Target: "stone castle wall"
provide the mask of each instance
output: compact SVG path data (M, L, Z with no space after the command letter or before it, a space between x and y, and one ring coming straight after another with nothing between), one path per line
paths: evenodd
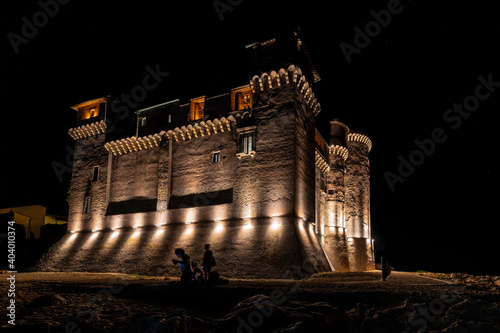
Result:
M157 147L115 156L103 149L106 135L100 134L77 141L69 222L69 230L79 232L66 235L43 267L49 270L62 270L113 271L143 274L175 274L178 268L170 264L174 248L182 247L199 261L204 243L212 244L213 251L220 256L218 269L224 276L239 277L279 277L291 266L300 268L306 264L316 271L330 270L330 266L310 223L315 219L314 198L315 194L314 153L314 117L295 86L283 86L270 92L266 91L254 95L255 104L252 113L255 123L255 154L238 154L238 128L236 124L224 132L185 140L162 139ZM92 196L92 214L83 214L81 206L85 196ZM88 182L93 165L106 166L101 168L99 181ZM221 152L220 163L211 163L212 152Z

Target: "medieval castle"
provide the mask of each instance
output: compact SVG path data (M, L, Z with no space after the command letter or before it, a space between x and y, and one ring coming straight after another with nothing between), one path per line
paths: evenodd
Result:
M371 236L369 158L371 142L366 135L352 131L340 121L331 120L329 141L325 141L315 128L315 116L322 110L314 92L319 77L298 32L284 38L276 38L247 46L255 55L249 83L217 96L200 96L183 104L175 100L139 110L123 121L112 110L112 102L107 96L74 105L78 123L68 131L75 143L69 212L68 233L58 244L44 267L49 270L116 272L156 275L178 273L170 261L174 248L181 247L195 260L201 260L204 244L210 243L217 260L217 270L227 277L262 277L279 278L291 267L307 267L307 272L330 271L360 271L374 268L373 243Z

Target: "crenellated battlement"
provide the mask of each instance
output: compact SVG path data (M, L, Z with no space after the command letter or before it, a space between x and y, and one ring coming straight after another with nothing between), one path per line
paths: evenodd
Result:
M352 132L348 134L348 141L355 142L360 142L366 145L368 149L368 152L370 152L372 147L372 141L366 135L358 133L354 133Z
M287 69L281 68L278 72L272 71L269 73L264 73L259 76L255 75L251 78L250 84L253 93L268 90L285 85L293 84L297 87L315 116L321 111L321 107L315 96L311 86L307 81L300 68L294 65L290 65Z
M339 145L331 145L329 148L329 153L332 154L342 157L343 160L346 161L349 153L347 148L344 147Z
M114 156L125 154L132 152L149 149L157 147L161 141L163 135L165 135L165 131L161 132L162 133L141 137L131 137L106 143L104 146L107 151L111 151Z
M322 171L325 172L330 169L329 168L328 162L326 161L325 157L316 150L315 151L315 162L316 166Z
M159 132L148 136L138 137L134 136L106 143L105 147L107 151L111 151L115 156L158 147L163 137L165 137L171 140L180 141L190 140L207 135L211 135L231 130L231 124L236 124L236 119L230 115L228 118L222 117L221 119L207 120L206 122L202 121L193 125L178 127L172 130Z
M100 122L96 122L91 124L84 125L74 128L69 129L68 134L75 140L77 140L89 137L100 134L104 134L106 130L106 125L105 123L102 119Z

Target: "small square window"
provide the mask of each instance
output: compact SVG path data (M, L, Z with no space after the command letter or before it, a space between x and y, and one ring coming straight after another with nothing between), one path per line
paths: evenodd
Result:
M212 163L219 163L221 160L221 153L219 152L215 152L213 153L212 154Z
M99 166L94 166L92 172L91 181L98 181L99 179Z

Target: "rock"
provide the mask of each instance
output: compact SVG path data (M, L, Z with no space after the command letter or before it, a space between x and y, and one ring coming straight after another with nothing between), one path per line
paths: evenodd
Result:
M25 324L21 326L11 326L7 328L2 328L1 330L2 332L11 333L48 333L52 332L52 331L49 324L45 323L38 323L34 324Z
M334 314L338 314L340 310L336 307L334 307L329 304L325 302L315 302L317 303L307 304L307 308L316 312L319 312L325 314L329 314L327 313Z
M291 325L289 327L273 331L276 333L294 333L309 332L306 330L306 326L303 322L299 321L295 323L294 323Z
M38 308L55 305L61 303L61 300L55 296L50 294L45 294L40 296L39 296L34 299L30 302L29 307Z
M210 327L210 323L203 320L199 318L188 316L187 317L187 326L188 332L204 332Z
M59 300L60 303L64 304L68 303L66 302L68 301L61 296L57 294L53 296L58 300Z
M487 274L486 276L479 276L477 279L478 282L484 283L488 283L490 282L490 278Z
M469 329L469 332L481 332L483 331L473 330L464 324L465 322L470 323L476 323L470 327L475 327L479 325L480 322L486 323L492 327L499 327L500 322L498 314L500 313L500 304L496 303L492 303L485 301L476 299L466 298L466 299L450 306L450 307L443 316L438 319L433 325L434 329L443 329L436 332L460 332L460 330L464 328Z
M132 320L130 330L131 333L183 333L187 332L187 319L185 310L180 309L176 309L168 312L168 313L160 315L142 314L136 315Z
M408 300L406 300L399 305L386 308L380 308L376 307L366 310L362 316L363 319L360 328L360 332L372 333L381 332L400 332L405 327L408 322L407 318L407 314L412 312L408 304Z
M469 333L467 329L468 328L466 328L462 326L464 325L459 322L454 322L454 323L447 327L447 328L440 330L434 330L428 332L430 333Z
M489 324L485 323L471 321L467 322L460 320L458 320L452 324L444 329L436 331L437 330L429 331L429 333L500 333L500 328L497 326L493 326Z
M283 298L278 298L279 304L273 302L269 296L260 294L247 298L239 303L227 314L224 317L213 322L211 331L215 333L224 332L246 331L255 333L260 332L292 332L329 331L333 329L325 319L327 315L336 312L337 309L324 302L314 303L312 307L306 306L300 302L281 302Z

